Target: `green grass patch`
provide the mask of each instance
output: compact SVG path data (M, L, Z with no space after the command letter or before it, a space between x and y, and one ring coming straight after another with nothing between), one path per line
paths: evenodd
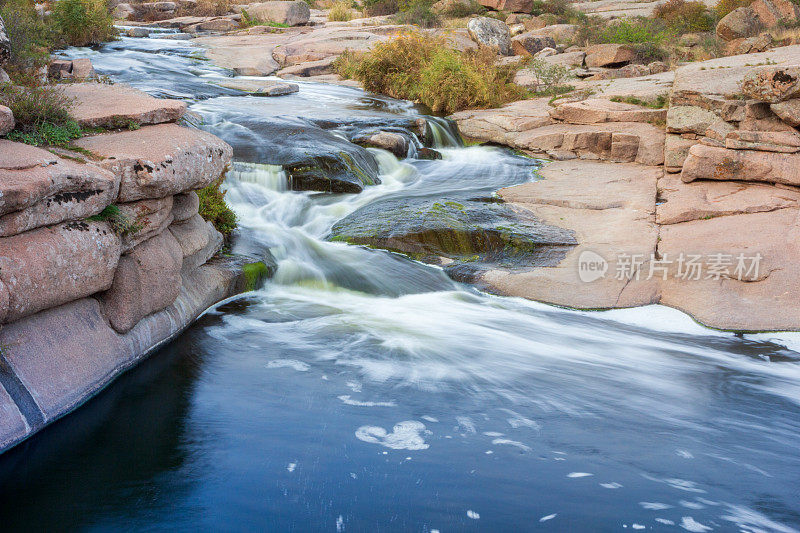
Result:
M614 102L631 104L654 109L662 109L668 107L668 94L657 95L656 100L642 100L633 96L614 96L610 98L610 101Z
M139 221L131 217L125 213L116 205L111 204L102 210L99 214L89 217L88 220L95 221L107 221L111 226L113 231L120 235L132 235L143 229L143 224Z
M225 192L220 188L224 179L224 174L210 185L197 191L198 196L200 200L199 213L204 220L211 222L218 231L227 237L235 230L238 224L236 215L227 204L225 201Z

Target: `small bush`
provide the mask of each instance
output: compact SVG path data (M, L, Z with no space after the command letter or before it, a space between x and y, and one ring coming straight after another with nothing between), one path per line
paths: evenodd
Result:
M462 3L455 3L448 7L448 8L441 12L441 15L453 18L461 18L468 17L475 14L482 14L486 13L487 9L476 1L470 0L468 4Z
M197 0L193 13L196 16L222 16L231 12L232 5L231 0Z
M422 28L433 28L442 25L438 15L434 13L431 9L433 2L430 0L411 0L400 4L400 11L396 16L396 22L400 24L416 25Z
M521 97L523 90L512 82L517 66L495 66L496 53L492 50L484 49L476 51L459 52L449 48L444 38L431 36L420 32L413 32L376 45L371 51L360 54L348 53L341 56L334 66L341 76L359 80L366 90L423 103L438 113L450 113L469 107L493 107Z
M651 43L660 44L666 40L669 35L663 22L658 20L653 20L642 17L619 20L606 25L601 31L599 35L600 42L605 43L623 43L632 44Z
M548 24L575 23L586 18L586 15L573 8L569 0L534 0L531 14L535 16L543 16L547 18Z
M60 0L53 5L52 18L60 34L65 42L72 46L84 46L92 44L98 44L113 39L117 33L113 26L113 19L105 0Z
M341 0L334 3L331 7L328 14L328 20L331 21L345 21L344 22L352 20L353 16L351 8L351 3L345 0Z
M662 109L668 107L668 94L666 93L657 96L654 100L642 100L633 96L614 96L609 99L613 102L618 102L631 104L654 109Z
M364 15L368 17L391 15L396 13L401 9L398 0L364 0L363 7Z
M705 32L712 31L715 26L715 22L714 17L702 2L694 0L671 0L655 7L654 13L654 17L663 21L669 30L676 34L680 34L690 32Z
M106 221L110 224L113 231L119 235L132 235L142 230L145 226L138 220L134 219L120 210L119 206L111 204L102 210L99 214L89 217L88 220L99 221Z
M550 64L541 59L533 59L529 62L528 67L533 73L537 80L537 84L532 90L537 96L553 96L570 91L575 88L564 83L572 77L567 67L563 65Z
M47 64L49 57L49 49L52 45L53 33L43 21L38 17L32 0L15 0L3 2L0 0L0 16L4 19L6 31L10 41L10 56L4 67L12 78L18 83L29 83L28 79L33 78L36 70Z
M732 11L740 7L746 7L750 5L753 0L719 0L714 9L715 12L718 18L722 18L723 17Z
M198 196L200 200L199 213L204 220L211 222L218 231L227 237L235 230L238 224L236 215L227 204L225 201L225 192L220 188L224 179L224 174L210 185L197 191Z

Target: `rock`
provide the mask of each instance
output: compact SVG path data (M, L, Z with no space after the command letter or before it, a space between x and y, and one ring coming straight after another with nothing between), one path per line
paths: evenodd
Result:
M190 191L190 192L178 194L173 197L173 205L172 214L174 222L177 224L184 222L188 220L198 213L199 207L199 197L195 191Z
M240 24L230 18L216 18L211 20L202 22L201 23L185 27L183 30L188 33L195 33L199 31L209 31L228 32L239 28Z
M790 185L800 185L800 154L792 154L747 150L734 150L697 144L691 147L687 158L684 164L681 176L684 182L690 182L699 179L748 181L774 183Z
M96 79L97 75L89 58L80 58L78 59L72 60L71 75L76 80L85 80Z
M148 37L151 33L151 29L144 27L140 27L136 27L128 28L125 32L128 37L137 38L141 38Z
M227 79L217 82L217 85L228 88L250 93L259 96L280 96L295 93L299 91L299 86L296 84L266 80L247 80L234 78L232 79Z
M532 56L546 48L555 49L556 44L553 38L548 36L539 36L529 32L516 36L511 39L511 46L514 54Z
M333 56L315 61L308 61L284 68L278 71L275 75L282 77L294 76L299 77L308 77L334 73L335 70L334 65L336 57Z
M680 172L690 149L698 141L691 139L685 139L679 135L673 134L667 134L665 141L665 159L664 164L666 172Z
M507 56L512 55L511 46L511 39L509 30L505 23L496 19L485 17L473 17L468 23L468 30L471 38L480 45L497 48L501 54Z
M120 182L109 172L90 164L81 164L56 157L46 151L26 145L0 140L0 152L4 157L0 158L0 236L10 236L42 226L73 220L80 220L99 213L115 199Z
M556 55L543 57L543 59L546 63L554 65L561 65L569 67L582 67L583 65L586 54L582 51L576 51L574 52L568 52Z
M619 67L635 59L636 55L635 49L631 45L615 44L599 44L587 47L585 62L587 67Z
M718 22L716 29L716 33L722 40L729 41L736 39L749 37L759 32L764 27L753 9L748 6L735 9L729 13Z
M611 101L599 98L591 98L576 102L568 102L557 106L550 112L551 118L574 124L590 124L608 122L652 122L661 121L666 118L667 109L651 109L635 105Z
M728 134L735 130L735 127L729 123L722 120L718 120L710 125L705 132L705 136L720 141L724 141Z
M577 34L577 25L571 24L557 24L536 28L537 24L535 23L530 25L529 30L534 32L536 35L552 37L557 43L569 43L573 42Z
M523 100L506 105L498 109L480 110L471 110L455 113L451 117L457 124L462 135L468 138L494 142L500 144L509 144L510 138L522 132L548 125L552 122L549 114L550 108L547 98Z
M669 71L669 67L666 63L659 61L655 61L647 64L647 68L650 74L657 74Z
M291 0L287 1L272 1L260 3L252 3L247 6L248 15L255 20L269 22L273 22L290 26L295 26L306 24L310 18L310 11L307 3L300 0Z
M763 33L757 36L746 38L735 39L726 43L725 48L726 55L739 55L763 52L769 49L773 43L773 39L769 33Z
M459 9L468 9L472 7L472 3L471 0L440 0L431 6L431 11L440 15L449 13Z
M122 252L125 253L141 243L163 232L173 221L172 211L173 205L173 195L162 198L142 200L134 202L117 204L122 217L133 226L131 230L121 235L122 247Z
M729 149L740 150L755 150L772 152L793 153L800 151L800 134L794 131L778 132L769 131L769 132L739 130L728 133L725 139L725 147Z
M117 20L128 20L132 18L136 13L136 11L131 4L125 3L115 5L112 11L112 17Z
M759 101L774 104L794 98L800 97L800 66L767 66L752 69L744 76L741 87L745 96Z
M663 177L658 183L660 203L656 207L656 221L660 224L675 224L695 220L704 220L721 216L772 211L789 207L800 208L800 191L777 187L771 185L721 181L697 181L685 184L677 175Z
M408 139L399 133L381 131L368 136L358 137L351 140L355 143L364 146L379 148L389 151L399 159L405 158L408 155L409 143Z
M462 259L478 255L497 262L507 258L524 259L525 264L554 264L576 241L570 231L544 224L531 217L521 217L503 204L446 198L412 198L383 200L363 207L336 223L331 230L331 238L355 244L367 245L416 256L446 257L452 259Z
M0 105L0 137L5 135L14 129L15 125L15 120L12 111L8 107Z
M770 109L782 120L788 125L796 128L800 126L800 99L792 99L770 105Z
M120 333L125 333L131 329L143 318L172 304L178 296L181 284L181 270L183 259L182 249L172 233L165 231L138 245L120 258L111 287L99 297L104 314L113 328Z
M0 83L7 83L11 81L11 80L7 73L0 66Z
M108 289L111 284L120 254L120 241L107 222L75 221L37 229L13 236L0 238L0 278L9 292L9 305L5 320L11 322L41 310L46 309Z
M505 21L509 28L510 34L513 37L522 34L526 31L525 25L520 23L518 24L511 24Z
M535 59L543 59L555 56L559 54L558 50L554 48L546 47L535 53L534 56Z
M122 84L78 83L64 85L63 90L65 96L75 101L70 114L83 127L123 128L176 121L184 115L187 105L184 101L154 98L139 90Z
M10 57L11 51L11 44L5 28L4 22L1 16L0 19L0 66L4 64Z
M781 24L790 26L796 23L800 17L800 7L789 0L756 0L749 6L764 26L772 28Z
M76 140L75 144L106 158L99 164L109 169L121 180L119 202L127 202L149 198L159 198L189 190L203 188L219 177L232 157L232 149L228 144L208 133L171 124L162 124L142 128L138 130L92 136Z
M208 261L221 249L223 242L223 237L213 226L210 222L206 222L199 214L179 224L173 224L168 228L180 245L183 257L182 270L183 274L191 272Z
M527 14L531 13L534 4L533 0L478 0L478 3L493 10L509 12L510 13L523 13Z
M699 135L703 135L710 125L718 121L719 117L715 113L696 106L670 106L667 112L666 119L667 131L673 133L694 133Z
M674 261L661 285L661 303L687 312L700 322L710 327L739 331L790 330L799 328L800 307L795 296L800 288L800 251L798 247L798 209L788 208L770 212L734 215L662 226L658 248L659 255ZM682 254L700 254L705 267L701 279L683 279L677 275L677 258ZM721 252L729 262L718 279L714 276L708 277L710 259ZM743 255L745 269L753 265L755 256L759 254L758 268L749 274L743 273L741 281L735 273L739 254Z
M571 307L596 309L643 305L658 302L658 286L654 280L617 278L618 258L625 254L648 258L654 253L658 237L658 230L654 222L656 181L662 174L662 169L632 164L617 164L576 160L547 163L538 173L545 179L500 190L497 194L513 208L529 211L536 219L573 231L577 243L558 264L544 268L511 269L497 268L486 273L479 279L493 292ZM581 281L580 265L587 257L607 263L607 271L591 281Z

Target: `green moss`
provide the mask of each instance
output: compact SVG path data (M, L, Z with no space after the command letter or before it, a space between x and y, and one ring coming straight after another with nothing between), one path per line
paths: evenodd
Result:
M252 291L261 287L266 279L268 279L270 275L270 268L262 261L245 264L242 268L242 272L245 279L244 291Z
M197 191L198 196L200 200L199 213L203 219L211 222L218 231L227 237L235 230L238 225L236 215L227 204L225 201L225 192L220 188L224 179L224 174L210 185Z

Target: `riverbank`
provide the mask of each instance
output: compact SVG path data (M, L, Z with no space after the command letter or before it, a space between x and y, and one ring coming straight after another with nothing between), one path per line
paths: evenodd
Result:
M196 190L207 186L221 176L231 159L231 147L211 135L175 124L187 110L184 102L156 99L132 88L94 83L68 85L64 91L76 101L72 115L81 125L100 129L101 133L79 139L73 149L47 150L0 139L0 408L0 451L8 449L81 405L120 375L179 334L210 306L237 293L252 289L267 267L256 258L219 255L224 237L197 213L200 204ZM121 124L135 124L135 128L115 130Z

